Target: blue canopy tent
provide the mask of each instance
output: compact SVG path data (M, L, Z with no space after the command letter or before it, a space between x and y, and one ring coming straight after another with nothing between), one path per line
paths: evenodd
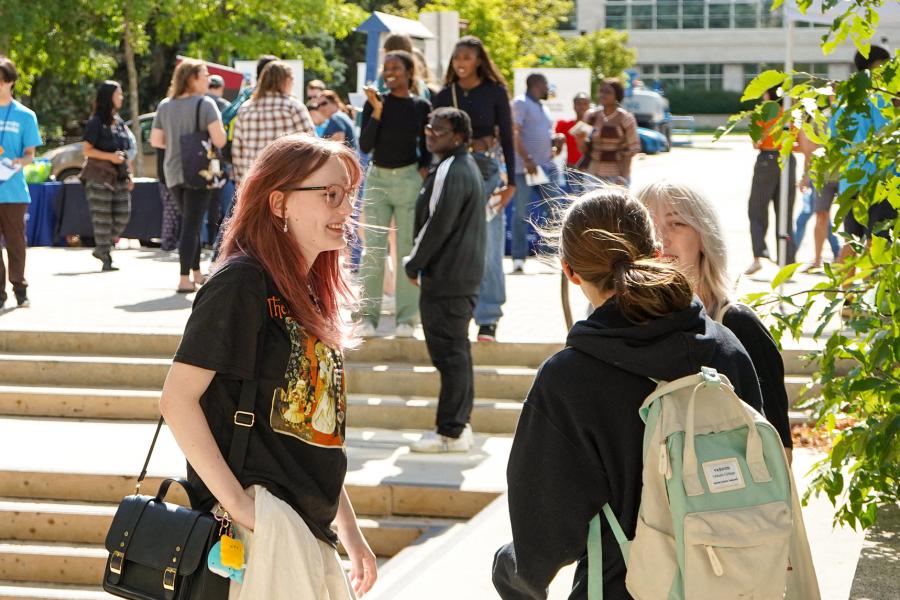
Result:
M381 46L381 34L388 34L392 33L405 34L414 39L422 40L434 38L434 34L420 22L380 12L374 11L368 19L355 29L356 31L367 34L366 60L366 82L374 81L378 73L379 53Z

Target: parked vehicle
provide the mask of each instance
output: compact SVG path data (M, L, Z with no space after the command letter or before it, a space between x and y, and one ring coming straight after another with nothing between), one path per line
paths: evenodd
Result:
M641 151L646 154L654 154L670 150L670 141L661 132L643 127L638 127L637 131L639 136L641 147Z
M51 175L58 181L64 182L76 179L81 170L84 161L83 142L76 142L58 147L45 153L41 156L51 161ZM139 172L142 177L150 177L155 178L157 173L156 151L150 144L150 131L155 113L148 113L140 116L139 120L141 131L141 142L136 162L140 162ZM131 128L131 120L126 123Z
M621 106L634 115L639 127L655 131L662 135L665 140L664 152L671 148L671 114L668 100L656 91L654 91L638 87L629 89Z

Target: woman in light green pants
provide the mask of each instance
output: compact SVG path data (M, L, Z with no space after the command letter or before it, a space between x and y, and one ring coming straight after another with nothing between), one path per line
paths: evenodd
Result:
M362 128L359 140L361 151L373 154L366 180L364 196L365 238L365 246L360 273L365 293L359 316L361 336L374 337L379 320L384 279L384 269L388 246L387 229L393 216L396 226L398 259L409 254L413 241L415 205L431 156L425 147L424 127L432 107L428 101L409 92L415 73L413 58L407 51L392 51L385 56L383 71L385 84L390 92L384 98L373 88L366 88L367 100L363 113ZM418 290L405 276L401 265L395 263L396 291L396 336L412 337L418 317Z

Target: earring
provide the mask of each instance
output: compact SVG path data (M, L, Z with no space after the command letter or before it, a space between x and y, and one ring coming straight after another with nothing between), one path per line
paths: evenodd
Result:
M286 218L287 217L283 217L283 231L284 233L288 233L288 222Z

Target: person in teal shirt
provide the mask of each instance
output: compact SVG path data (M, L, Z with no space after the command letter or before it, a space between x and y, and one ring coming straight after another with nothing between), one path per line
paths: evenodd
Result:
M897 212L888 200L884 200L870 206L868 210L868 223L864 225L858 222L851 211L845 215L843 225L845 233L862 240L870 240L873 234L890 239L889 231L878 232L878 226L886 221L891 221L897 219ZM882 97L877 97L868 101L868 110L864 112L854 112L848 116L852 124L851 130L853 146L866 141L872 131L878 131L888 124L888 119L880 112L888 105ZM844 176L839 180L839 194L844 194L850 187L862 188L876 171L875 163L863 156L857 156L850 163L845 171L857 170L862 172L862 177L852 182ZM858 51L853 59L858 71L875 69L890 59L890 53L884 48L874 45L870 49L869 56L865 57ZM838 120L842 118L845 110L842 106L832 117L829 124L833 136L837 134L836 125ZM843 261L854 253L850 244L844 244L840 252L839 261Z
M0 164L0 234L6 241L9 272L9 281L12 285L17 304L21 307L28 305L27 284L24 274L26 251L25 216L31 199L22 168L33 162L36 148L42 144L35 113L13 98L13 90L18 74L14 62L0 55ZM6 284L7 280L6 267L0 256L0 309L7 300ZM15 171L10 177L4 176L11 171Z

